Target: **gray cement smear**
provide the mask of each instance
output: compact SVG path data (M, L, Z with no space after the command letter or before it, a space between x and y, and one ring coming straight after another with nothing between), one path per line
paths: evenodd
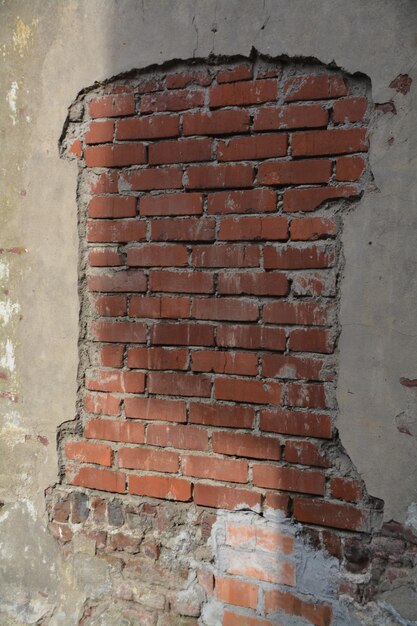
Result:
M417 277L415 271L417 121L417 3L413 0L263 0L25 0L0 0L0 94L1 260L1 297L3 314L0 326L0 367L10 378L0 380L0 499L5 503L0 512L0 625L33 624L54 612L49 625L70 626L78 622L85 596L70 568L61 562L53 539L45 534L44 489L57 480L56 431L60 423L74 418L78 340L76 167L59 159L57 146L67 108L81 89L120 73L169 60L213 55L248 55L253 47L270 56L307 57L334 64L351 73L360 72L370 77L374 102L393 101L397 113L381 115L372 129L370 159L377 190L365 196L354 211L346 216L343 239L346 262L342 291L342 303L338 399L340 410L339 427L343 444L364 479L369 492L385 501L386 518L405 522L407 508L417 500L415 437L399 430L397 416L407 413L407 422L415 420L417 390L400 385L400 378L416 378L416 325ZM398 618L392 610L375 604L354 612L343 624L388 625L417 623ZM409 93L401 94L388 85L400 74L407 74L413 79Z

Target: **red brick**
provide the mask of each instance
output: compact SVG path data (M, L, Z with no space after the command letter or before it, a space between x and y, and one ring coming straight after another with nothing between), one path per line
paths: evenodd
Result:
M344 500L351 502L358 502L363 499L364 493L362 483L358 480L340 477L332 477L330 481L330 492L332 497L337 499Z
M292 291L295 296L336 296L336 272L322 270L319 272L312 272L298 273L293 277L292 284Z
M212 158L212 142L210 139L203 138L199 139L187 139L168 141L160 141L149 146L149 164L159 164L182 163L204 161L210 161Z
M90 116L94 118L107 117L116 117L130 115L134 114L135 110L135 102L133 93L122 93L124 94L109 95L90 101L88 107Z
M134 393L142 393L145 388L145 375L141 372L136 372L104 369L102 370L95 370L92 374L87 374L85 384L87 389L95 391Z
M114 343L146 343L146 325L142 323L132 322L122 322L96 321L91 324L91 334L96 341L100 341Z
M89 174L89 185L91 193L93 194L118 193L118 173L114 171L108 171L100 174L96 174L91 172Z
M265 609L267 614L279 611L283 611L292 616L297 616L303 618L316 626L330 626L333 614L331 606L323 604L314 604L308 603L297 597L289 593L273 589L265 592Z
M187 369L188 354L187 350L170 349L160 348L140 348L137 347L129 349L127 363L129 368L133 368L157 370L183 370Z
M204 92L195 90L176 90L178 91L155 93L157 94L144 95L141 99L140 109L142 113L176 111L186 110L198 107L204 105Z
M155 244L144 244L143 246L128 248L126 264L129 266L140 267L148 267L157 266L162 267L166 266L171 267L180 267L188 264L188 254L187 249L184 245L174 244L161 245Z
M65 444L65 454L67 458L79 462L96 464L110 467L112 465L113 451L109 446L102 444L97 444L88 442L76 441L70 441Z
M238 483L247 483L248 479L248 465L246 461L217 458L212 458L205 456L189 455L182 457L182 473L187 476Z
M348 182L357 180L361 177L365 170L366 164L364 158L360 156L349 156L336 159L336 181L346 181Z
M368 147L366 139L366 129L358 128L313 131L299 132L292 135L292 154L294 157L305 156L330 155L366 151Z
M96 248L88 250L88 264L92 267L114 267L122 265L122 261L121 256L116 248L109 248Z
M249 301L224 298L200 298L193 300L193 317L202 320L220 320L243 321L256 321L259 316L259 306L254 302Z
M254 617L252 617L238 613L231 612L230 610L225 610L222 624L225 626L276 626L270 620Z
M151 239L155 241L210 241L214 239L215 235L215 221L209 218L203 218L193 219L195 218L173 220L174 219L167 219L153 220L151 224Z
M359 191L357 187L351 185L330 187L317 187L298 189L292 189L284 191L284 212L307 212L314 211L320 207L323 203L341 198L351 198L359 195Z
M182 187L182 170L178 167L169 167L151 168L126 171L120 175L123 183L133 190L145 191L171 189L178 189Z
M323 329L310 328L308 329L295 329L290 331L289 346L290 350L298 352L315 352L328 354L333 352L334 348L334 341L331 332Z
M255 415L253 407L223 405L217 402L214 404L204 404L190 403L189 414L189 419L190 423L212 426L240 428L245 428L252 429Z
M263 189L256 189L252 190L232 191L212 193L208 195L208 214L258 213L275 211L277 206L276 193L275 191Z
M334 307L316 302L285 302L277 301L265 304L263 308L263 319L266 323L297 325L319 325L317 326L327 325L331 323L334 311Z
M248 458L263 459L280 460L280 440L270 437L265 437L248 434L233 433L221 431L215 431L212 436L212 443L213 451L217 453Z
M189 293L213 293L213 275L207 272L187 271L178 272L172 271L155 270L150 272L150 280L149 287L151 291L156 292Z
M298 521L328 527L336 528L344 530L363 532L370 532L370 528L369 511L359 509L351 505L336 504L331 502L327 502L320 499L307 499L301 498L295 498L294 505L294 516Z
M84 437L89 438L98 439L110 441L130 443L144 443L144 426L142 423L99 419L92 419L87 422L84 431Z
M260 430L268 432L274 432L284 434L322 438L328 439L332 438L331 420L330 416L325 414L307 413L298 411L282 410L269 410L261 410L260 421Z
M105 469L100 469L88 467L81 467L73 474L71 468L67 467L67 474L69 478L68 482L73 485L93 489L116 493L125 493L126 489L126 478L125 474Z
M288 140L287 136L283 134L265 134L261 135L256 135L248 137L236 137L218 142L217 150L217 160L222 161L257 160L283 156L287 155Z
M275 528L257 524L228 522L227 525L226 544L239 549L252 550L256 549L276 553L291 555L294 551L294 539L292 535L279 532ZM264 467L259 465L255 467Z
M227 573L240 577L251 578L261 581L292 586L295 586L295 567L293 563L287 560L280 559L278 554L269 554L266 552L257 551L253 552L243 552L229 551L226 568Z
M186 297L160 297L132 296L130 303L129 315L132 317L153 318L188 318L190 315L191 299Z
M133 220L124 221L113 220L111 221L87 222L87 242L92 243L126 243L132 241L137 241L144 240L146 235L146 223Z
M113 367L115 368L122 367L123 360L124 346L114 345L106 345L101 347L99 354L99 360L101 365L105 367Z
M71 143L68 149L69 154L79 158L82 156L83 152L81 141L77 139Z
M196 135L219 135L243 132L242 133L249 131L250 119L249 114L246 110L237 109L211 112L202 112L183 114L183 132L185 136Z
M97 274L88 277L87 283L89 291L96 292L142 292L146 291L146 276L143 271L135 270L131 270L127 271L120 271Z
M280 351L284 351L286 343L285 330L252 325L223 325L218 327L217 332L217 337L216 341L218 346L223 347L227 347L253 349L263 349Z
M336 236L337 232L337 226L334 218L314 217L306 217L302 218L296 218L291 221L290 231L291 233L291 239L294 241L306 241L319 239Z
M223 294L269 295L282 296L288 294L288 281L284 273L246 272L247 273L239 272L230 273L220 272L218 278L218 293Z
M261 505L261 494L254 492L253 490L199 483L194 486L194 500L197 505L230 510L241 508L241 505L246 505L245 508L253 508L259 510Z
M298 383L289 383L287 387L287 404L294 407L315 408L321 409L329 407L329 403L326 398L326 391L324 385L318 383L314 384Z
M287 516L289 515L289 511L290 499L288 495L289 494L267 492L265 498L265 508L268 509L270 508L274 510L279 510L283 512Z
M179 115L160 115L141 118L131 118L118 121L116 131L116 140L120 141L134 139L140 139L149 140L162 138L175 137L179 135Z
M84 152L85 160L87 167L119 167L136 164L142 164L146 163L146 149L143 143L127 143L126 144L104 145L87 147Z
M240 375L250 375L255 376L257 373L258 362L257 355L252 353L216 351L196 351L192 353L192 371L210 372Z
M140 214L144 216L173 215L200 215L203 211L202 203L203 199L202 195L197 193L177 193L175 194L166 194L157 196L151 195L143 196L140 201Z
M219 239L231 241L248 240L288 240L288 223L286 217L278 216L268 216L266 217L253 217L225 218L221 220L219 232Z
M287 79L284 86L285 101L328 99L347 95L347 89L343 79L341 76L326 74L320 75L311 75L297 76Z
M211 393L211 378L202 374L188 374L152 372L148 374L148 387L149 393L165 395L210 397Z
M151 449L139 448L135 447L133 448L121 448L118 453L118 464L120 468L135 469L148 471L152 471L173 473L177 473L179 465L179 455L173 452Z
M104 414L114 416L120 416L120 409L121 399L109 394L86 394L84 401L84 407L87 412L97 414Z
M87 131L84 136L84 140L86 144L97 144L111 142L113 141L114 129L114 122L111 120L106 120L104 121L95 121L91 122Z
M251 165L243 164L222 164L220 165L212 165L192 166L187 168L188 182L187 187L191 189L219 188L252 187L254 176L254 169Z
M257 609L258 601L258 592L259 588L257 584L240 581L231 578L217 577L215 589L217 599L224 603L253 609Z
M122 316L126 315L127 309L127 298L124 296L101 296L94 299L94 307L97 314L101 316Z
M322 467L329 467L330 463L328 459L320 446L310 441L292 440L287 440L285 448L285 459L287 462Z
M226 106L247 105L261 103L275 100L278 96L278 84L277 80L269 79L264 80L253 81L247 81L239 83L234 83L215 86L209 89L209 99L210 107L214 108Z
M88 205L88 213L91 218L111 218L136 217L136 207L137 199L132 196L122 196L114 195L112 196L94 196L90 201Z
M186 425L150 424L147 429L147 444L164 447L173 447L178 449L195 450L203 451L208 449L208 431L197 427Z
M163 400L152 398L134 398L125 398L125 409L126 417L150 421L158 420L158 421L181 422L186 422L186 405L184 401L170 400Z
M318 471L305 471L290 467L280 467L271 465L259 464L254 464L253 469L253 482L255 486L286 491L296 492L317 495L324 495L325 489L325 473Z
M325 363L323 360L290 355L272 354L266 354L262 356L262 375L268 377L276 377L286 379L323 380L332 380L331 374L327 373L325 367Z
M332 174L332 164L330 160L318 159L316 160L283 161L262 163L259 167L258 172L258 180L260 184L273 185L294 185L313 183L324 183L329 182Z
M161 345L177 345L210 346L214 345L214 327L208 324L186 323L159 323L153 326L151 338L152 344Z
M194 82L202 86L207 86L211 83L212 79L208 71L206 70L196 70L194 71L189 71L168 75L166 78L166 85L168 89L180 89L185 87Z
M138 84L136 88L137 92L140 94L146 93L150 93L163 90L165 86L165 81L163 77L155 78L150 78L145 76Z
M259 108L255 114L254 123L253 127L255 131L276 130L299 128L303 128L326 127L328 122L328 111L320 105L293 105L278 107L265 107Z
M352 97L336 101L333 106L333 122L337 124L342 123L357 122L362 121L365 115L368 105L367 101L365 97Z
M220 70L217 74L217 83L225 83L237 81L248 80L253 77L253 66L250 64L242 63L232 68L225 70Z
M191 499L192 485L189 481L179 478L166 477L151 475L143 475L139 476L133 475L129 475L129 493L133 495L137 495L180 501L188 501Z
M335 249L329 246L323 247L313 244L309 246L302 247L290 246L292 245L278 247L266 246L264 252L264 265L266 269L307 269L326 268L334 266L335 262Z
M194 246L192 252L192 264L197 267L217 267L221 268L228 267L259 267L260 259L260 251L259 246L253 245L241 245L219 244L213 245L206 245Z

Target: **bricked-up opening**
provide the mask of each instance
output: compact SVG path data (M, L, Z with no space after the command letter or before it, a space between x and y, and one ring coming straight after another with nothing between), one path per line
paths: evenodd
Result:
M371 499L340 444L335 426L336 402L339 280L343 264L341 249L341 211L361 195L369 174L366 157L368 148L367 127L371 115L366 83L320 65L247 60L220 64L187 64L129 75L85 93L72 106L61 147L66 156L79 159L79 199L81 250L80 412L74 427L60 436L62 479L52 511L56 534L66 541L72 536L72 526L97 515L97 502L108 511L100 523L111 524L113 495L118 493L123 515L147 501L170 500L212 509L249 509L261 514L275 510L316 530L326 548L336 554L345 532L370 533L378 517L377 503ZM261 615L287 609L279 591L271 593ZM285 576L272 581L291 588L296 584L294 567L289 560ZM328 624L330 612L315 622L298 603L286 611L317 623ZM115 548L110 538L106 548L135 551L127 538ZM239 622L225 616L228 626ZM76 516L70 518L70 499ZM85 509L80 519L80 501Z

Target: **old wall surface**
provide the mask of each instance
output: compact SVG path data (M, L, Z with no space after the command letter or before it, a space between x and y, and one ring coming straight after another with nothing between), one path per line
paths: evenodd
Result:
M374 103L385 103L370 132L370 165L376 185L345 218L343 241L346 264L342 283L340 361L338 392L340 440L365 481L369 493L385 501L385 519L417 527L415 434L416 429L415 307L417 287L414 269L416 212L415 151L416 144L415 59L417 44L417 8L414 2L325 0L318 6L308 1L116 2L82 1L50 2L1 2L1 123L2 231L0 279L2 285L0 378L1 414L0 482L1 608L2 624L41 623L77 625L86 596L105 593L110 583L107 570L90 555L72 565L63 557L46 529L44 490L57 481L57 426L74 418L77 383L78 302L77 283L78 246L75 166L58 159L58 143L68 108L81 90L123 72L175 59L202 58L211 55L249 55L252 49L272 57L311 58L353 74L359 72L370 78ZM414 623L413 598L408 585L387 598L403 617L402 623ZM369 623L391 623L379 614Z

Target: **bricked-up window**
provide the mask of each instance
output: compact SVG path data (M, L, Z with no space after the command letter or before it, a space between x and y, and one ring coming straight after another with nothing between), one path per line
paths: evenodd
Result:
M199 65L149 72L96 88L73 106L63 146L67 154L79 158L79 198L82 253L80 280L82 297L80 382L82 402L78 431L62 438L64 484L80 490L126 494L126 501L141 497L183 501L214 508L281 509L303 522L365 532L370 526L369 507L362 483L333 465L336 368L335 350L338 334L338 276L340 272L340 210L361 194L366 166L368 105L363 84L327 68L256 61L222 66Z

